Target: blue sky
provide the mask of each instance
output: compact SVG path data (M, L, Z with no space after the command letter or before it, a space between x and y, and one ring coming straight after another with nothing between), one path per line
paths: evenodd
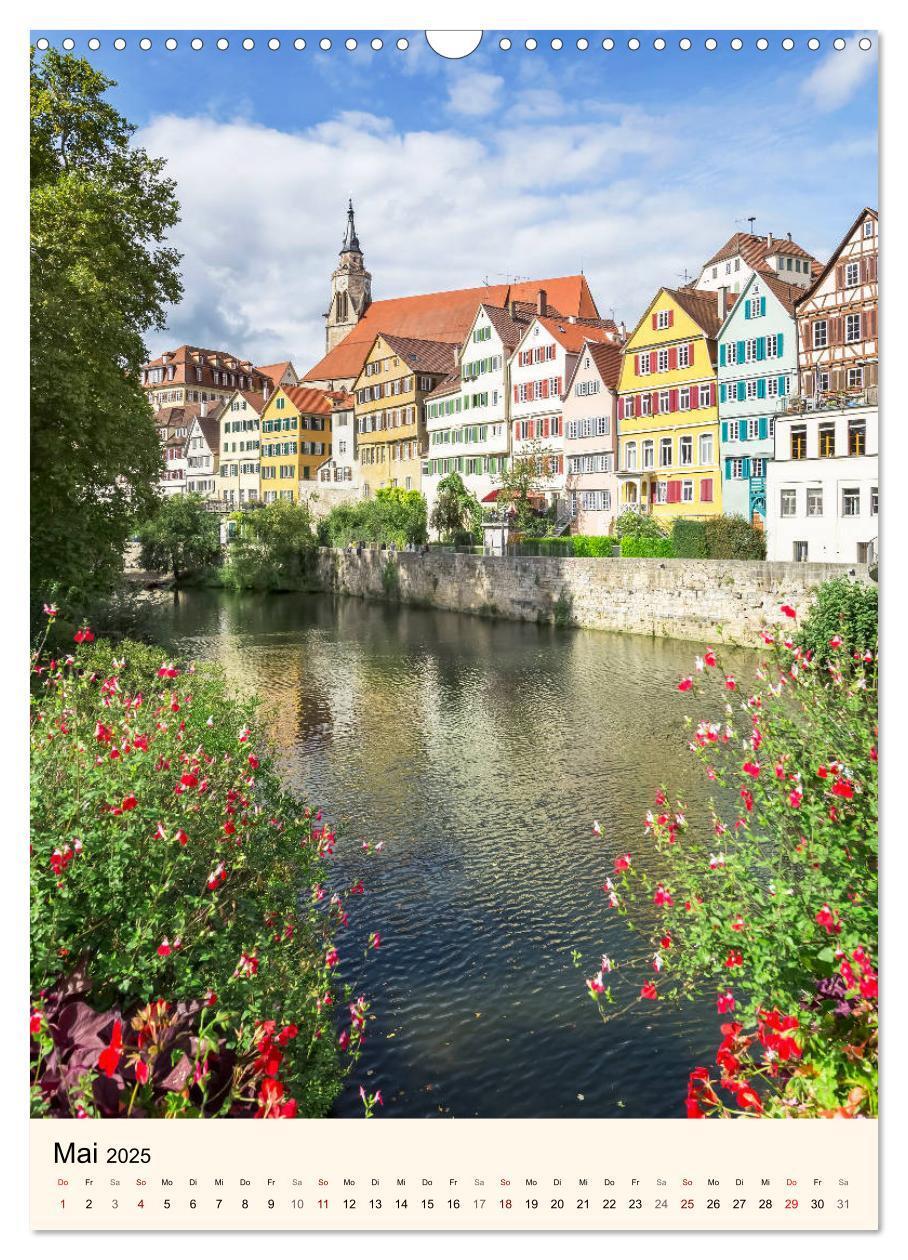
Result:
M375 298L500 281L508 276L539 277L585 271L601 311L633 324L659 284L676 285L754 214L757 232L787 233L824 260L864 204L877 205L877 53L860 51L856 32L842 32L847 49L834 51L835 32L797 32L794 50L782 50L780 31L767 31L768 51L754 48L761 32L746 32L742 51L730 49L731 34L716 33L718 49L707 52L700 35L686 52L668 31L665 50L654 51L650 33L635 53L626 48L627 33L614 33L615 49L604 51L601 32L570 32L557 52L542 31L532 52L513 31L511 51L500 50L495 32L461 62L438 57L416 31L403 52L394 47L400 33L381 31L384 48L370 49L371 32L357 32L358 48L343 48L344 32L250 32L256 48L242 49L243 32L229 32L230 48L222 52L204 31L202 51L189 48L190 32L176 32L177 50L164 50L165 32L149 31L152 49L140 51L141 31L124 32L126 50L113 49L116 32L98 32L100 51L87 50L88 33L77 32L75 49L116 80L112 101L139 129L136 142L167 158L183 207L174 242L184 253L185 298L171 314L167 333L149 336L151 350L186 341L230 350L264 363L290 356L303 371L321 356L330 277L341 238L347 197L352 195ZM581 33L591 41L585 52L573 46ZM40 32L58 47L64 33ZM317 47L323 35L333 40L330 52ZM813 34L822 42L817 52L806 45ZM273 34L283 47L268 50Z

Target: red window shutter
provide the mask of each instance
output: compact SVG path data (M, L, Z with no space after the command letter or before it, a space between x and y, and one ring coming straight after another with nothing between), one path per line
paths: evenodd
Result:
M518 386L515 384L513 388L514 396L514 402L516 403L518 400Z
M654 416L659 413L659 396L657 392L653 392L651 396L651 412Z
M845 268L844 264L837 264L835 269L836 283L836 289L845 289Z
M709 405L713 408L716 404L716 384L714 381L710 383L710 401Z
M806 352L810 350L812 345L812 325L809 321L805 320L801 323L801 332L802 350Z
M654 312L651 317L652 329L655 330L657 329L657 314Z
M688 343L688 366L693 366L695 361L695 343L693 342Z
M877 309L875 306L868 309L866 313L867 331L867 335L872 338L875 338L877 334Z
M548 383L545 379L540 383L541 387L541 392L540 396L543 398L548 398Z
M667 484L667 503L676 503L680 501L681 483L677 480L669 480Z
M692 384L689 388L689 405L691 410L699 408L699 386L696 384Z
M674 310L670 309L668 312L668 327L672 327L674 318Z
M640 374L640 354L635 352L634 359L634 374L639 377Z
M868 257L867 262L867 274L868 282L876 281L877 277L877 255L873 254Z
M703 478L700 483L700 497L702 502L713 502L713 482L711 478Z
M676 388L669 391L669 407L671 412L677 412L679 408L679 392Z
M634 411L633 413L635 417L640 417L642 414L642 395L639 394L634 396L633 402L634 406Z
M675 370L678 366L678 351L677 347L671 347L669 350L669 370Z
M563 386L563 382L560 376L556 378L556 393L560 395L562 391Z

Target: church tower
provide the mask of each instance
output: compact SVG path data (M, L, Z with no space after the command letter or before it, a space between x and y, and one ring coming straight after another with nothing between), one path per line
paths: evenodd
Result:
M326 329L326 352L330 352L357 323L371 303L371 274L365 269L363 255L356 232L352 199L348 205L346 229L340 251L338 265L332 274L332 291L329 311L325 313Z

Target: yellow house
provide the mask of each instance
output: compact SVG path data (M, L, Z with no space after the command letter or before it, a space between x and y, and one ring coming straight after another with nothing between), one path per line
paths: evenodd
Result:
M422 457L427 451L423 401L439 382L454 372L456 347L447 343L420 340L378 333L353 388L355 404L356 457L359 462L363 484L370 493L382 487L396 486L410 490L420 490Z
M281 499L298 502L300 482L316 481L316 470L331 453L331 428L330 421L333 399L328 392L317 388L285 386L277 389L269 398L261 414L261 453L260 462L261 496L265 503Z
M717 337L723 293L661 288L626 343L619 385L619 508L647 511L664 520L677 516L702 518L722 512L717 393Z

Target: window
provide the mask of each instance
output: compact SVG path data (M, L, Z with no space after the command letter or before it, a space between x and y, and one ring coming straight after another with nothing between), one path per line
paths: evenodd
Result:
M761 478L765 477L766 467L766 459L762 457L751 458L751 474L752 478Z
M689 343L684 343L677 347L678 355L677 361L679 369L690 366L691 359Z
M643 442L642 448L643 466L646 470L654 467L654 443L651 439Z
M861 340L861 316L859 313L846 315L845 320L845 339L846 343L852 343Z
M698 462L702 465L710 465L713 461L713 438L712 434L700 434L698 441Z
M856 516L860 515L860 490L857 488L844 488L842 491L842 516Z
M826 320L818 320L814 322L812 329L812 341L814 349L821 348L825 348L828 344L828 328Z
M679 461L681 465L690 465L693 461L693 439L689 436L682 436L679 442Z
M667 503L667 495L668 483L665 481L659 481L656 486L656 502L662 504Z
M823 514L823 492L822 487L808 487L806 493L806 511L808 517L821 517Z
M756 440L759 436L759 418L751 418L746 421L746 436L748 440Z
M637 466L637 446L636 442L625 442L625 467L629 470L635 470Z
M784 489L780 491L780 516L785 518L795 517L797 508L797 495L795 489Z
M879 505L879 494L878 487L875 486L871 488L870 495L870 515L878 515Z
M762 304L762 299L759 297L754 297L749 300L749 318L754 319L761 316Z
M835 423L824 423L819 425L818 436L818 443L819 455L822 457L833 457L835 454Z
M849 455L864 455L866 452L866 422L863 420L851 420L848 426L848 447Z
M690 409L690 387L680 388L679 395L679 409L685 411Z
M850 389L859 389L863 388L864 380L864 371L862 366L848 368L847 373L847 387Z
M857 262L846 263L845 272L845 288L851 288L857 287L860 281L860 268Z
M701 385L699 388L699 406L701 408L710 406L711 392L711 387L708 385Z
M732 458L729 462L730 475L732 479L739 480L743 479L744 473L744 462L742 458Z
M667 349L663 350L658 350L656 357L656 371L660 373L668 371L669 363L669 354Z
M808 543L805 541L795 541L793 544L793 558L795 562L806 562L808 558Z
M750 400L757 398L758 390L757 381L753 379L746 381L746 398Z
M828 372L824 371L817 371L816 376L816 392L820 394L828 392L830 385L830 377Z
M656 313L656 329L667 329L670 325L670 313L667 309Z
M669 391L661 391L659 394L659 412L663 414L670 410L670 395Z
M682 483L682 492L681 501L685 503L692 503L694 500L694 484L692 480L684 480Z
M661 438L659 446L659 458L660 466L669 466L672 462L672 438Z
M873 237L874 228L874 224L872 219L867 219L863 225L863 234L865 238Z
M790 437L790 457L794 460L801 460L807 458L807 445L806 426L792 426Z
M779 339L777 334L769 334L766 339L766 357L771 358L778 357L779 351Z

